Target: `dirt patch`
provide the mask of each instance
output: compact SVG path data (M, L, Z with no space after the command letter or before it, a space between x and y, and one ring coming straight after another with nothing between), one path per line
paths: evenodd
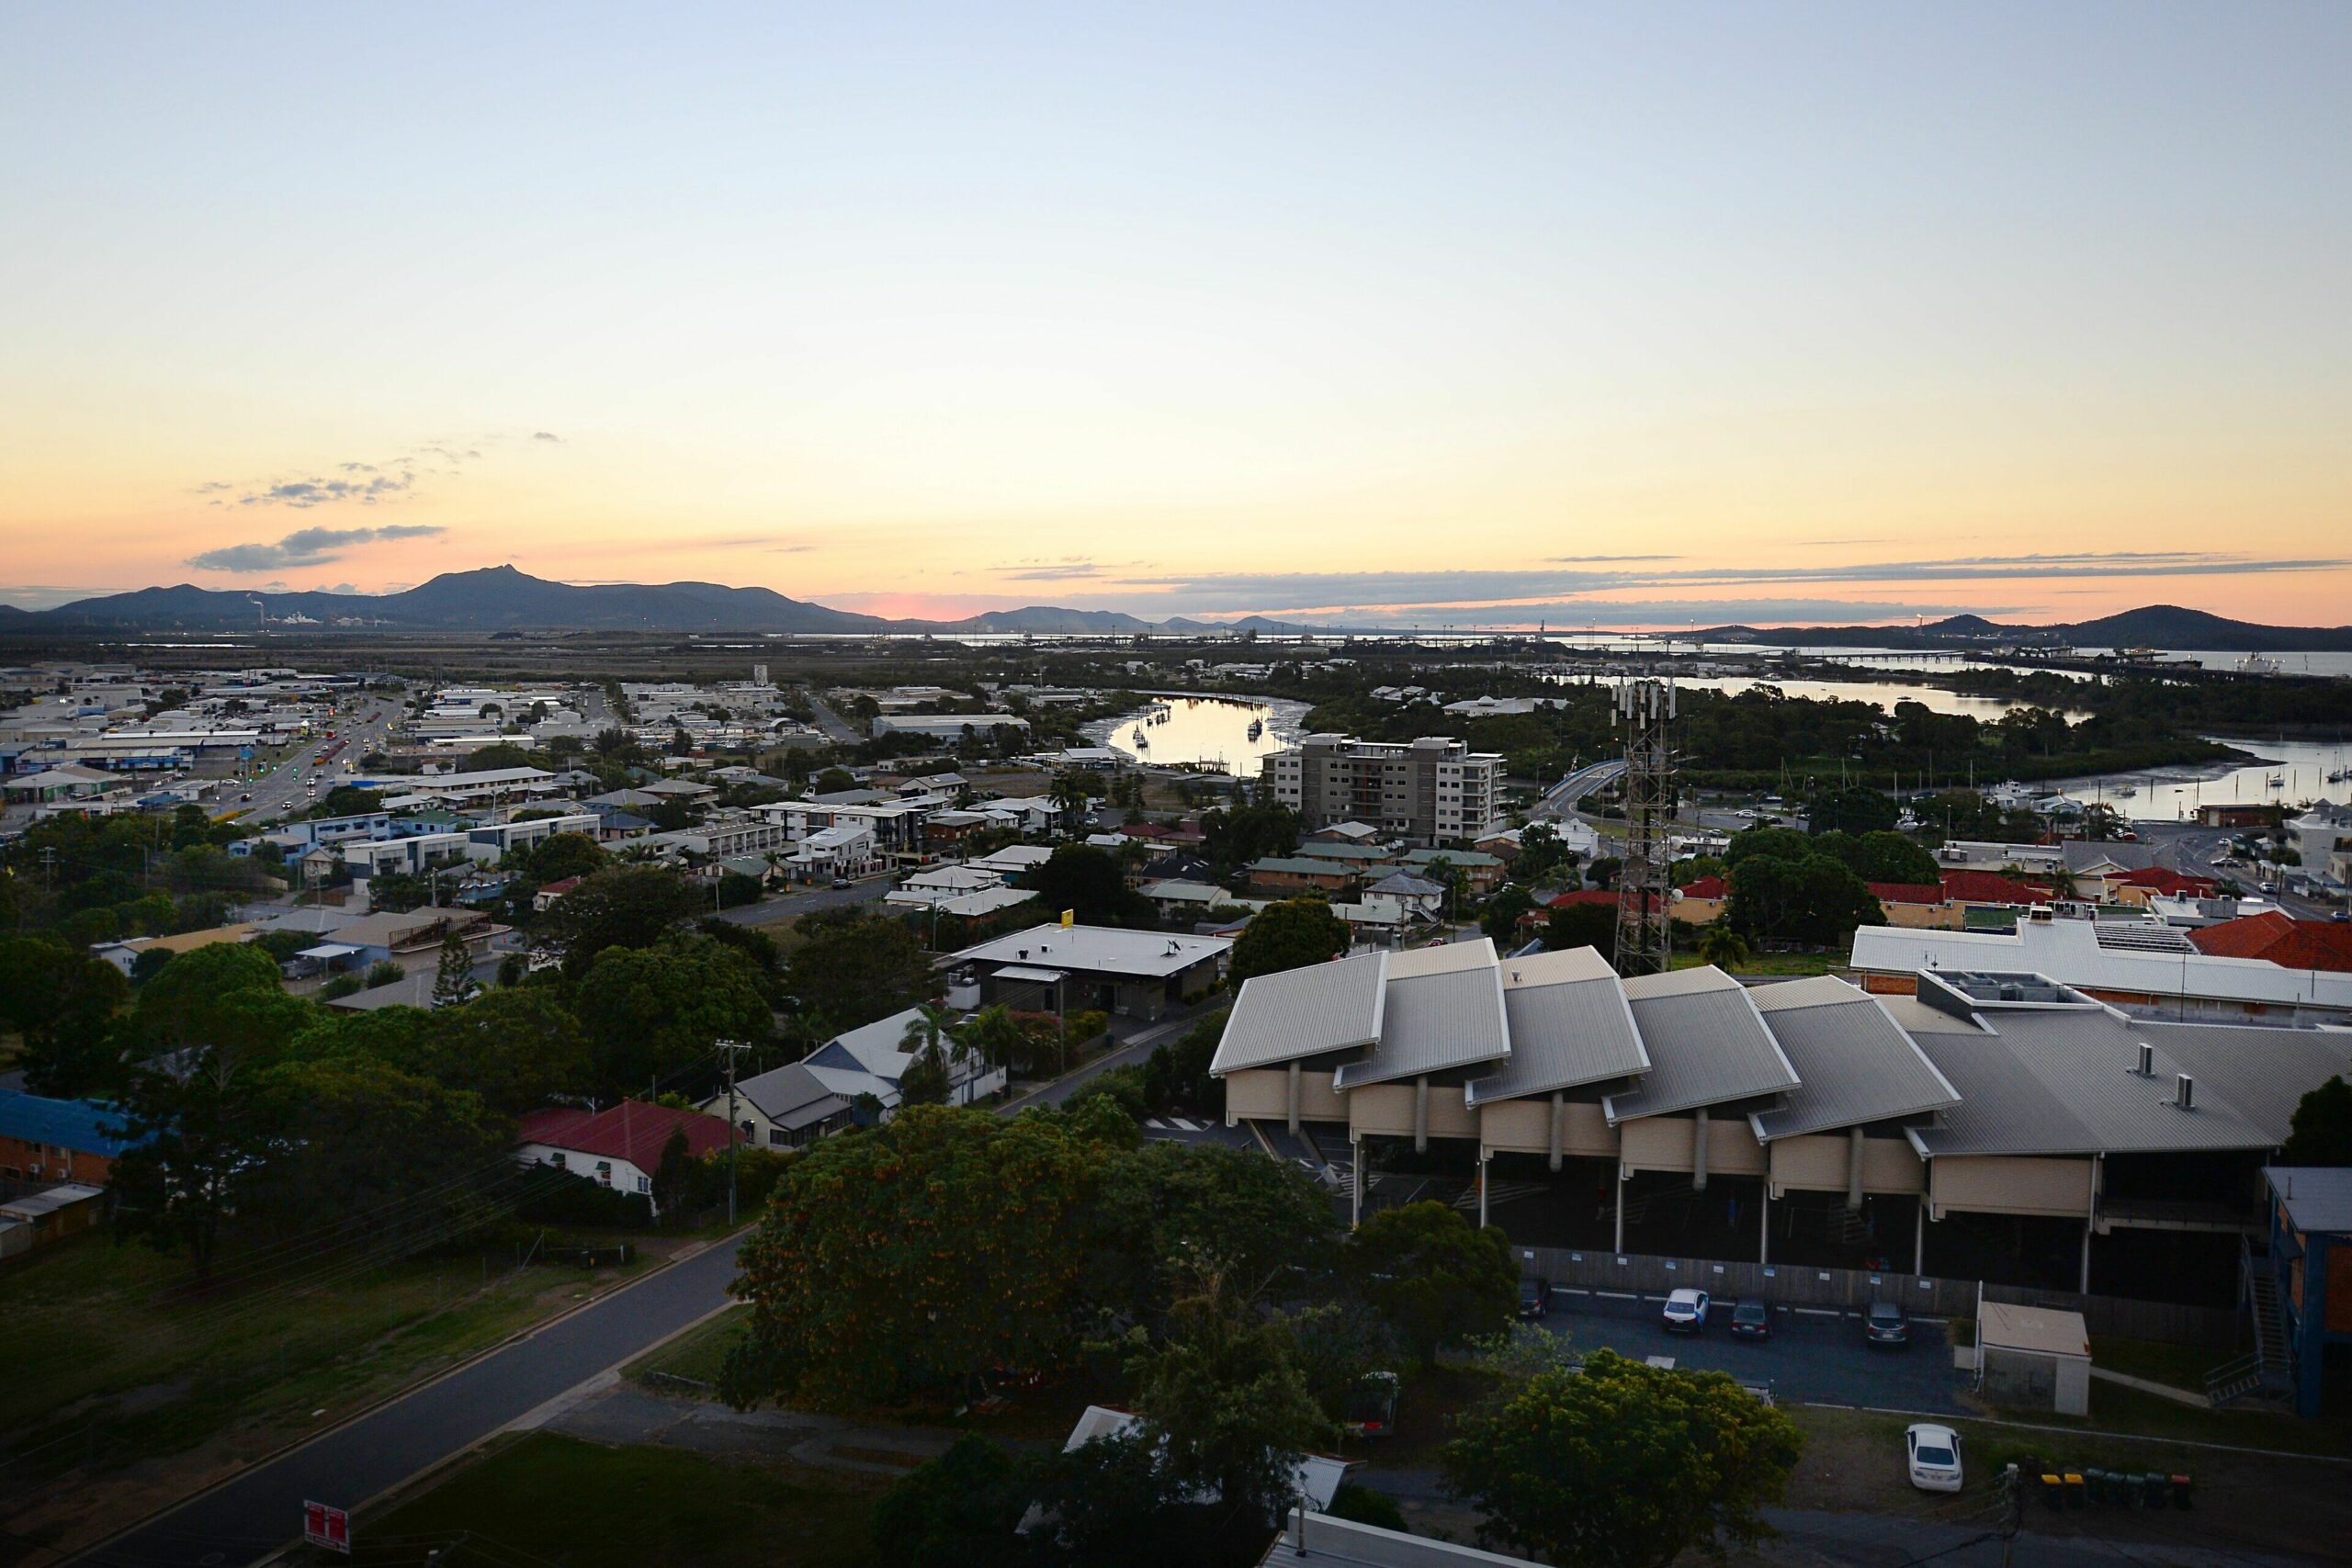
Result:
M925 1455L899 1450L879 1449L830 1442L826 1447L828 1452L842 1458L910 1471L927 1461Z

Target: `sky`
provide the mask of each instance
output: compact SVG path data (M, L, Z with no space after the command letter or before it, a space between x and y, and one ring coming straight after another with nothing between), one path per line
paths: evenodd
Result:
M1191 6L202 6L14 3L0 21L0 601L33 607L159 582L379 592L499 562L569 581L713 580L881 614L943 615L1041 603L1164 615L1317 614L1358 624L1596 626L1903 620L1960 612L2064 622L2154 602L2291 625L2352 622L2352 6L2336 4Z

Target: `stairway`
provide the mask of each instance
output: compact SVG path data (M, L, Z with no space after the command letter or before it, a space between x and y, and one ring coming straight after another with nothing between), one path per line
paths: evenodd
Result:
M2290 1346L2276 1280L2267 1259L2247 1256L2244 1263L2245 1296L2252 1317L2254 1352L2211 1370L2205 1378L2208 1400L2215 1409L2245 1398L2282 1399L2291 1393Z

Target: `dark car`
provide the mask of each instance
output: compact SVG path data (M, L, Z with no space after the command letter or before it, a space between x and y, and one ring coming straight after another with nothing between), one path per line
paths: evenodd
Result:
M1736 1303L1730 1318L1729 1332L1734 1338L1770 1339L1771 1332L1770 1310L1768 1303L1758 1298L1742 1298Z
M1865 1338L1870 1345L1900 1348L1907 1347L1909 1340L1907 1312L1898 1304L1887 1302L1871 1302L1866 1309L1863 1317Z
M1549 1283L1540 1279L1522 1278L1519 1283L1518 1315L1523 1319L1540 1319L1546 1314L1549 1301Z

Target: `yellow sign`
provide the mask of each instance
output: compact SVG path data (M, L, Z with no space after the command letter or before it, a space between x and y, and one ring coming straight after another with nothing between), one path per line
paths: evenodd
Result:
M1065 909L1061 914L1061 925L1065 928L1071 928L1074 924L1075 909Z

